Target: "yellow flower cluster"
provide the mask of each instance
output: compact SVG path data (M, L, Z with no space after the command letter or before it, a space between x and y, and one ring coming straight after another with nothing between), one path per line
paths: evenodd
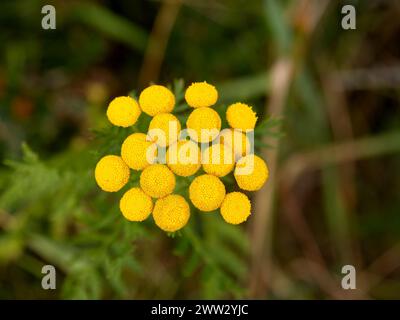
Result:
M246 191L255 191L260 189L268 178L268 168L263 159L251 153L251 142L246 133L255 129L257 116L250 106L243 103L234 103L227 108L225 117L230 127L221 130L221 116L212 108L218 100L218 91L214 86L205 82L192 83L185 91L186 104L193 108L186 121L186 128L189 140L181 140L181 124L178 118L172 113L175 106L175 95L167 88L160 85L151 85L142 91L137 101L130 97L118 97L111 101L107 110L107 117L114 126L128 127L134 125L138 120L142 112L152 117L147 133L131 133L122 144L120 156L108 155L100 159L95 168L95 179L100 188L108 192L117 192L127 184L130 176L130 169L141 171L139 185L126 191L120 199L120 209L124 217L130 221L143 221L152 215L156 225L164 231L175 232L186 225L190 217L190 207L184 196L173 194L176 184L175 175L183 177L197 176L191 181L189 188L189 198L194 207L204 212L210 212L219 209L223 219L229 224L239 224L247 220L251 213L251 204L247 195L238 191L227 193L224 183L219 179L232 172L239 188ZM166 148L165 164L158 159L160 148ZM201 168L203 173L197 175Z

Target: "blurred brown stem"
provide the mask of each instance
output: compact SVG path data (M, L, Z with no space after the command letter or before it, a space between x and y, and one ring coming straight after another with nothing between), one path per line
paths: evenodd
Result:
M267 292L267 282L271 280L272 258L271 260L272 232L272 224L273 204L276 181L278 152L279 152L279 142L274 149L262 151L262 156L267 160L269 168L270 174L269 182L260 190L255 194L255 213L253 222L251 226L252 258L250 286L250 296L254 298L264 297ZM271 114L275 116L282 116L286 103L286 99L296 70L302 63L304 57L308 39L315 29L320 19L328 6L329 1L325 0L316 2L308 0L302 0L295 3L293 12L295 21L301 21L301 30L294 42L291 55L288 57L281 56L274 65L272 69L270 80L270 88L266 91L270 94L270 98L266 105L265 110L267 114ZM268 138L265 138L264 143L269 144Z
M139 86L143 87L149 84L149 83L158 81L161 68L170 34L175 23L182 1L180 0L164 0L156 18L151 32L142 67L138 78Z
M259 191L255 194L255 207L254 211L257 213L254 217L251 227L252 257L252 265L250 289L251 296L256 297L261 294L265 285L264 281L266 277L262 273L269 274L271 270L271 257L265 256L271 253L271 248L267 247L271 245L271 241L266 241L266 236L271 237L272 225L271 221L274 193L275 175L278 153L278 149L264 149L262 155L268 162L270 177L268 183ZM291 61L283 58L276 63L271 72L271 90L272 94L269 103L266 108L270 114L277 115L282 115L286 98L293 73L293 65ZM270 143L267 138L264 143Z

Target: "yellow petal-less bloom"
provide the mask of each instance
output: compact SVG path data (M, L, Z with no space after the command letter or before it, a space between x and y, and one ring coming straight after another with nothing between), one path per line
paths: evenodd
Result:
M149 166L144 169L140 176L140 185L143 191L148 195L154 198L160 198L172 193L175 187L176 181L175 177L171 170L165 165L161 164L154 164Z
M219 177L223 177L232 171L235 165L234 156L232 150L224 144L212 144L211 146L206 148L203 152L202 157L202 161L203 169L206 173L214 175Z
M220 142L227 146L231 149L234 154L236 159L238 159L245 155L249 154L251 145L250 141L245 132L237 129L228 128L221 131L220 136Z
M218 92L214 86L205 82L196 82L191 84L187 89L185 93L185 99L189 106L194 108L205 107L209 107L213 105L217 102L218 96Z
M141 170L148 166L155 161L157 154L157 148L155 144L150 141L146 141L146 134L142 133L133 133L126 138L122 145L121 150L121 157L129 167L135 170Z
M250 129L250 130L254 129L257 119L257 114L253 111L251 107L243 103L236 103L229 106L226 112L226 118L230 126L235 129L247 130Z
M209 142L215 139L218 135L221 128L221 119L216 111L208 107L201 107L193 110L189 116L186 123L190 137L194 140L202 143Z
M189 196L191 201L195 207L202 211L208 212L215 210L219 208L225 196L226 191L224 185L219 178L213 175L205 174L195 178L192 182L189 188Z
M239 187L244 190L251 191L255 191L260 189L268 179L269 173L268 167L263 159L255 155L251 154L246 156L242 158L237 162L235 170L234 175Z
M126 127L131 126L136 123L141 113L141 110L137 102L132 98L128 96L120 96L122 97L117 97L111 101L107 109L107 116L109 120L113 125L122 127Z
M158 85L151 85L142 91L139 97L139 104L143 112L151 116L154 116L160 113L170 113L174 109L175 103L175 98L173 94L169 89L164 86Z
M231 192L226 195L221 205L220 211L223 218L227 223L234 224L238 224L242 223L247 220L247 219L251 213L251 205L250 201L246 195L240 192Z
M181 125L179 121L173 114L169 113L161 113L154 116L149 125L148 131L149 129L148 135L150 136L151 140L155 142L159 145L163 147L167 146L177 141L181 129Z
M107 155L100 159L96 166L95 171L95 179L100 188L105 191L110 192L115 192L120 190L128 181L130 176L130 172L128 167L122 159L121 157L113 155Z
M167 232L173 232L177 231L182 228L186 225L189 219L190 215L190 208L187 202L183 196L172 194L157 200L154 207L153 213L153 217L155 222L158 227Z
M170 146L167 151L166 158L168 166L175 174L180 176L187 177L193 175L198 171L201 166L201 157L200 150L197 144L192 141L188 141L178 141Z
M151 214L153 208L153 204L152 199L139 188L135 187L136 188L132 188L125 193L120 200L120 209L123 215L126 219L130 221L134 221L138 222L143 221Z

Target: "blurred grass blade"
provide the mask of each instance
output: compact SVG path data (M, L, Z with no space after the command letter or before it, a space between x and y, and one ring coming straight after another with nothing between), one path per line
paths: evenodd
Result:
M264 0L264 15L267 26L274 40L273 42L276 44L279 54L286 54L290 51L293 41L293 37L292 32L286 23L287 19L284 15L283 5L283 1L269 0Z
M147 44L147 34L141 27L101 6L94 4L95 3L80 2L75 5L73 11L73 17L79 21L95 29L114 40L121 42L140 52L144 52Z
M246 77L236 79L231 81L227 81L218 85L219 93L220 91L221 101L219 102L227 101L232 102L239 100L244 100L258 98L264 96L267 91L269 87L269 75L266 71L262 73L253 75Z

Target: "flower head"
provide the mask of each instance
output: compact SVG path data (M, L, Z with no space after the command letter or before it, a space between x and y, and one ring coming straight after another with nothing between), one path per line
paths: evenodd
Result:
M260 189L264 184L268 178L269 174L268 167L263 159L255 155L251 154L244 157L240 159L237 163L235 168L234 175L239 187L244 190L251 191L255 191Z
M154 116L160 113L167 113L171 112L174 108L175 104L175 98L172 92L167 88L163 86L159 85L151 85L142 91L139 97L139 104L143 112L151 116Z
M181 195L172 194L157 200L154 207L153 213L153 217L156 224L159 227L163 230L169 232L174 232L184 227L187 223L189 219L190 215L190 208L186 200Z
M246 134L242 131L236 129L229 128L222 130L219 137L221 142L222 143L231 149L234 154L236 159L238 159L245 155L249 154L251 145L249 139Z
M128 96L120 96L122 97L117 97L111 101L107 109L107 116L109 120L113 125L123 127L127 127L135 124L141 114L141 110L137 102L132 98Z
M133 133L126 138L122 145L121 150L121 154L122 158L129 167L135 170L141 170L143 169L155 161L157 154L157 146L150 141L146 141L146 134L142 133Z
M222 177L226 175L233 170L235 164L234 157L232 150L228 147L223 144L213 144L204 150L202 155L202 159L203 169L206 173L216 175L214 176Z
M168 167L177 175L187 177L195 174L201 166L200 160L201 160L200 150L197 144L192 141L188 141L178 141L170 146L167 152L166 156Z
M208 212L215 210L219 208L225 196L226 191L224 185L219 178L213 175L205 174L195 178L192 182L189 188L189 196L191 201L195 207L202 211Z
M236 103L229 106L226 112L226 117L229 124L232 128L237 129L246 130L250 129L250 130L254 129L257 119L257 114L253 111L251 107L243 103Z
M218 92L214 86L205 82L196 82L191 84L187 89L185 93L185 99L189 106L194 108L205 107L209 107L215 104L218 98Z
M130 176L130 172L128 167L122 159L121 157L113 155L107 155L100 159L96 166L95 171L95 178L97 183L102 190L109 192L115 192L120 190L128 181Z
M132 188L125 193L120 200L120 209L123 215L127 220L132 221L143 221L150 215L153 208L153 204L152 199L139 188L135 187L137 188Z
M205 107L200 107L192 111L187 120L186 124L188 129L190 129L188 133L192 139L196 141L201 143L208 142L214 140L218 136L221 126L221 119L217 112L211 108Z
M251 205L250 201L246 195L240 192L231 192L226 195L221 205L220 211L223 218L227 223L234 224L239 224L247 220L248 217L251 213Z
M159 145L163 147L167 146L177 141L179 133L181 129L181 125L179 121L173 114L169 113L159 113L153 117L149 125L149 130L148 134L152 140L156 142Z
M176 182L175 177L171 170L165 165L161 164L154 164L149 166L144 169L140 176L140 185L143 191L150 196L154 198L160 198L172 193L175 187Z

